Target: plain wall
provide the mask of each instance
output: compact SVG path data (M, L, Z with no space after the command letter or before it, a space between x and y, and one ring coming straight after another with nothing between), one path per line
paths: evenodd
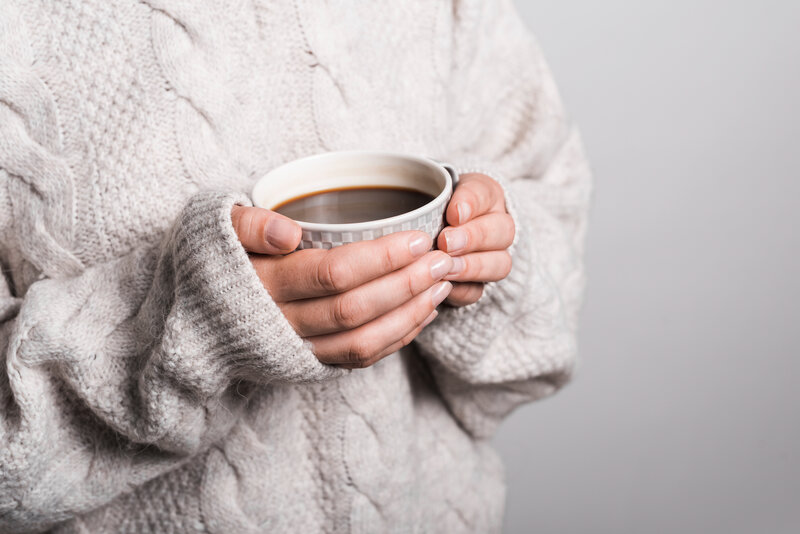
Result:
M580 328L581 368L574 382L552 398L518 409L504 425L495 440L507 464L509 488L505 533L674 533L779 534L800 532L800 288L800 104L800 1L732 1L698 0L517 0L518 8L545 51L572 116L581 129L596 175L587 257L589 284Z

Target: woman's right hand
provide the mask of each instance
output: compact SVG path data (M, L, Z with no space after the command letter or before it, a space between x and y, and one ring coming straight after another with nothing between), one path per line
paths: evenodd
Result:
M442 280L451 270L454 262L447 253L429 250L433 242L425 232L413 231L395 233L373 240L354 243L327 250L310 249L293 252L301 238L301 229L294 221L269 210L253 207L234 206L231 213L233 226L261 281L297 333L311 343L315 354L320 361L349 368L367 367L411 342L438 314L435 309L449 294L453 284Z

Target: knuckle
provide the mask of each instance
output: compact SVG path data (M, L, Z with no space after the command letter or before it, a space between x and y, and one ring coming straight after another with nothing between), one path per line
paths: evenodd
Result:
M356 340L349 346L347 354L347 361L353 365L361 367L366 366L374 354L369 342L361 339Z
M478 174L475 180L476 186L478 188L481 190L482 194L491 194L493 189L493 180L488 176L484 174Z
M336 326L348 330L360 325L364 314L364 307L361 301L356 297L347 295L338 298L334 301L333 312L333 319Z
M464 178L457 185L453 193L453 198L452 196L451 202L458 201L469 201L474 199L474 195L472 191L471 181L469 181Z
M479 200L480 195L476 189L475 182L470 182L467 187L463 190L464 199L472 205L475 206L479 205Z
M464 271L462 274L462 280L470 280L482 276L484 269L484 264L482 256L479 254L474 254L472 255L465 255L463 258L465 265Z
M470 280L482 279L490 275L492 270L491 265L488 261L485 254L480 254L470 259L472 268L470 275Z
M317 264L316 278L319 284L324 290L332 292L340 292L347 288L348 283L350 276L349 270L341 262L333 261L329 255Z
M268 216L268 215L256 209L246 209L242 219L241 229L248 238L254 242L264 241L264 230Z
M239 209L232 212L232 222L235 231L240 240L248 238L251 231L253 215L252 211L240 206Z
M459 280L467 280L474 277L476 273L475 265L475 261L473 255L468 254L459 257L464 265L462 270L459 274ZM451 294L460 286L456 284L451 292Z
M405 278L405 282L403 290L405 291L405 300L409 300L418 293L417 286L417 281L423 277L417 277L412 274L408 274Z
M477 174L472 176L474 177L467 183L469 193L475 197L476 199L484 195L488 192L487 186L483 177L484 175Z
M490 244L493 234L492 229L488 223L488 221L480 220L481 224L477 224L471 231L472 234L470 242L475 244L478 247L484 246Z
M480 173L468 173L462 176L461 183L465 184L476 184L480 183L485 180L488 176L484 174Z
M503 197L503 190L498 181L486 175L482 175L482 180L480 180L481 187L482 187L488 200L494 203Z
M394 247L386 246L386 244L382 244L381 251L381 265L383 272L387 273L395 270L395 259L392 252L393 248Z

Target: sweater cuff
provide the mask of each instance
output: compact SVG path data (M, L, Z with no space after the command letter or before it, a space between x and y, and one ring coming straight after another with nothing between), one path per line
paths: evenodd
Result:
M309 344L296 333L259 279L234 230L231 220L231 210L234 204L252 206L248 197L239 193L203 192L192 197L184 209L174 229L172 240L177 299L189 314L198 322L197 329L212 333L215 339L211 345L203 343L205 351L211 350L207 361L214 362L219 379L235 380L240 379L263 383L275 381L292 382L317 381L345 374L343 369L321 363L312 352Z

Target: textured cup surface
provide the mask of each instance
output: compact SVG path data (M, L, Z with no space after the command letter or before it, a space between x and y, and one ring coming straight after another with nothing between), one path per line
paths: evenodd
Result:
M433 200L420 208L397 216L373 221L343 224L328 224L297 221L302 229L302 240L298 249L317 248L327 249L349 243L377 238L398 231L419 230L428 233L434 241L444 225L444 213L452 192L456 175L451 167L427 158L412 155L384 152L347 151L325 153L289 162L269 172L256 183L251 196L255 206L271 209L286 201L306 194L338 188L360 186L387 186L412 188L434 196Z

